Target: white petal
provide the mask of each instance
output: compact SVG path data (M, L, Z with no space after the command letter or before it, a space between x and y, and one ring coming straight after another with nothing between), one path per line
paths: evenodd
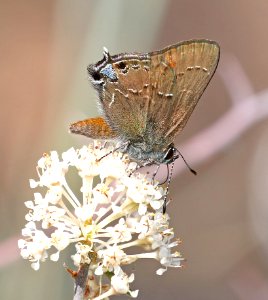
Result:
M25 247L26 243L26 241L22 239L19 239L18 242L18 248L20 249L24 247Z
M99 276L103 275L103 271L102 266L98 266L95 270L94 274L95 272L95 275Z
M156 272L156 274L161 276L162 275L167 271L167 269L161 268L159 268Z
M39 184L40 183L34 180L35 179L30 179L29 182L31 188L36 188Z
M40 266L40 265L39 261L32 263L31 266L35 271L39 270Z
M144 204L140 204L138 210L139 215L144 215L145 214L147 210L147 206Z
M136 290L134 291L129 291L130 296L133 298L137 298L139 291L140 290Z
M23 203L25 204L25 206L30 209L33 209L34 206L33 201L27 201Z
M50 259L53 261L58 261L59 257L59 253L61 253L59 251L55 253L50 256Z
M150 203L151 207L155 210L157 210L162 207L164 201L162 200L163 201L159 200L153 200L155 201L150 201Z

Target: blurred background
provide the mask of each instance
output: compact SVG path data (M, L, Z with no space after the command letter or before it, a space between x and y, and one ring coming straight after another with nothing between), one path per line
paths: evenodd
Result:
M169 269L161 278L154 273L159 264L148 261L138 262L135 266L136 279L132 287L140 289L139 299L227 300L268 300L268 166L267 162L268 144L268 34L268 2L264 0L249 1L237 0L214 1L174 0L135 0L92 1L88 0L6 1L0 0L0 135L1 139L0 208L0 288L3 299L72 299L73 282L61 265L66 260L63 256L60 263L44 262L38 272L31 270L30 263L21 258L17 249L17 240L25 223L24 216L26 212L24 201L31 199L33 191L29 188L28 178L36 178L35 165L43 152L52 150L63 151L72 146L77 147L87 143L86 138L73 136L68 133L68 126L71 122L98 115L96 104L96 94L87 81L86 66L101 59L103 46L107 47L111 54L134 51L145 52L155 50L180 41L195 38L215 39L221 46L221 58L218 70L184 130L177 140L176 145L182 152L190 165L198 172L198 176L192 176L181 160L177 160L170 189L173 200L168 208L176 235L182 238L181 252L187 260L185 269Z

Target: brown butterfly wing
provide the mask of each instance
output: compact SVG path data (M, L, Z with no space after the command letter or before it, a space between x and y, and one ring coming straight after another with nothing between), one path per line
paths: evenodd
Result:
M127 54L122 54L114 58L113 56L112 68L116 73L117 80L115 82L108 80L105 83L105 87L101 95L100 100L101 108L103 109L106 120L113 130L117 132L121 139L128 141L137 141L143 138L146 130L147 117L146 115L148 111L150 98L149 79L150 59L145 56L144 54L143 59L139 60L139 54L132 54L126 57Z
M173 142L175 137L185 126L197 103L215 72L218 62L220 53L218 44L212 41L202 40L195 40L191 41L186 41L159 51L151 53L150 83L152 87L150 97L150 102L149 111L147 115L149 122L156 124L157 128L154 133L156 140L162 140L162 144L168 145Z
M89 71L93 84L99 93L99 101L105 120L115 134L122 140L143 145L145 151L152 149L161 151L174 141L174 137L183 129L194 108L216 70L219 57L219 47L215 42L204 40L194 40L180 43L161 50L145 54L121 54L110 57L107 51L103 60L94 65L89 66ZM103 80L104 84L98 84L98 80Z

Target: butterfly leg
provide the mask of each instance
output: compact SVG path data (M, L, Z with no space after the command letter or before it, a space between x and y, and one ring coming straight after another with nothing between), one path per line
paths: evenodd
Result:
M158 164L157 167L152 176L152 180L155 180L155 178L159 170L160 166L160 164Z
M133 173L140 169L144 167L149 166L155 163L151 161L150 161L145 163L142 165L138 165L137 163L137 167L129 174L129 177L133 175Z
M105 148L107 144L107 141L104 141L104 143L102 145L100 149L101 149L101 150Z
M129 144L129 142L125 142L127 143L122 144L109 152L104 155L98 159L97 160L98 162L104 158L118 150L123 147L125 147L120 151L124 153L125 151L126 153L126 150Z
M169 177L169 166L170 165L166 164L167 170L167 174L166 179L162 182L157 185L162 185L166 183L168 181Z

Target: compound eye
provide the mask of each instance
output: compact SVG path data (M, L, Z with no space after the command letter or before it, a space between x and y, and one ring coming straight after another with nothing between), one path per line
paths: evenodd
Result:
M164 159L165 161L170 162L174 157L175 152L175 148L174 147L170 147L166 153Z
M95 71L91 73L91 75L94 81L97 81L101 80L102 77L101 76L99 72Z

